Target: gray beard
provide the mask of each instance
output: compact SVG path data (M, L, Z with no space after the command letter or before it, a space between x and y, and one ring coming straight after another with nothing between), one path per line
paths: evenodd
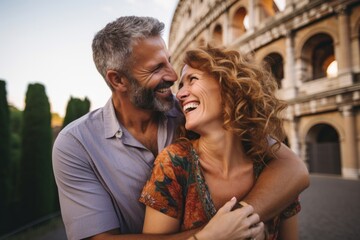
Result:
M129 93L130 99L131 102L137 107L143 109L155 111L164 112L168 111L173 108L174 104L174 99L172 95L165 99L157 99L154 90L152 89L140 86L137 80L131 76L127 76L131 83L131 88Z

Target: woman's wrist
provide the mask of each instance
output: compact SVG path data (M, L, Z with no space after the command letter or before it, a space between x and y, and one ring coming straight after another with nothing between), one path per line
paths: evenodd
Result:
M203 229L194 234L193 233L192 240L216 240L214 239L213 238L213 237L209 235L206 229L207 228L203 228Z

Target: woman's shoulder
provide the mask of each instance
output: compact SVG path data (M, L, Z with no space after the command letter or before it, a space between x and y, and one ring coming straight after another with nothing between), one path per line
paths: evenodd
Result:
M171 163L178 162L184 162L184 161L188 162L189 158L191 155L192 147L192 143L189 141L178 141L174 143L169 145L161 151L157 157L155 162L157 163L162 162L162 163L169 162L173 162Z
M169 145L161 152L164 152L171 153L184 156L189 154L193 148L192 146L192 142L188 140L179 140L181 141L176 141L176 142Z

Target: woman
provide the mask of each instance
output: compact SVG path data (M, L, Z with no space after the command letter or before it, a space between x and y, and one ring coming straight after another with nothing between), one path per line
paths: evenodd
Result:
M285 109L286 104L275 97L277 86L271 75L236 51L209 47L189 51L185 54L184 65L181 75L177 97L182 107L186 119L185 128L189 131L187 135L163 150L156 159L152 175L143 190L140 201L147 205L143 231L147 233L169 233L197 228L207 223L221 206L234 196L238 199L243 199L250 190L267 162L272 160L284 137L280 112ZM296 214L301 209L298 200L278 216L266 223L268 234L267 239L297 239L297 218ZM250 231L254 224L246 225L255 214L250 210L244 218L244 233L243 238L264 239L264 234L251 235ZM249 211L248 206L236 211ZM193 238L201 240L201 232Z

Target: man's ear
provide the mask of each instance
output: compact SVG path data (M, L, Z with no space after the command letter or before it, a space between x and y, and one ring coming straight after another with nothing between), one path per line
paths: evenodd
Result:
M127 82L124 75L116 71L112 70L108 70L106 74L106 77L108 82L112 87L113 89L122 91L126 91L127 89Z

